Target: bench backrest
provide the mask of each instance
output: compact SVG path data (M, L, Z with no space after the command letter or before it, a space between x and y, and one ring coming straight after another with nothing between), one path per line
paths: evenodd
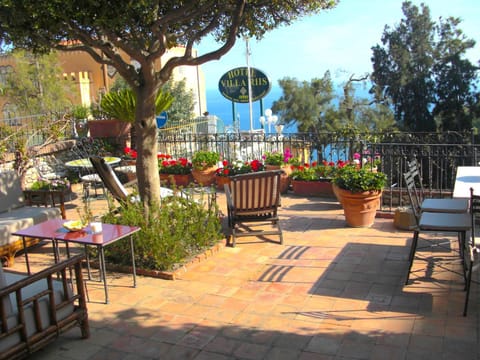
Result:
M0 213L8 211L17 208L25 206L24 197L19 176L13 171L2 171L0 174Z

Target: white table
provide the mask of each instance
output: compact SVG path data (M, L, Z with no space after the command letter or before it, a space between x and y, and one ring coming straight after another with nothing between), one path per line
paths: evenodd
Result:
M453 197L456 198L470 198L470 188L473 188L475 194L480 195L480 166L461 166L457 168L456 178L454 186Z

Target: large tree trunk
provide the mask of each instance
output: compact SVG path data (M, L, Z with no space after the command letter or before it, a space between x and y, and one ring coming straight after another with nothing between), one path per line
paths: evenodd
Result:
M152 83L138 88L135 121L136 143L138 155L136 166L139 194L147 210L149 205L160 202L160 182L157 156L158 138L155 116L155 102L156 90Z

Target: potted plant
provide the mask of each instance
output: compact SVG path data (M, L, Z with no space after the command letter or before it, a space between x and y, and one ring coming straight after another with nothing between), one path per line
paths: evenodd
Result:
M170 155L159 154L159 167L160 179L168 185L183 186L187 186L191 181L192 164L187 158L172 159Z
M124 164L127 165L134 165L136 164L136 160L138 155L136 150L129 147L124 147L124 155L122 158Z
M88 130L87 124L87 120L90 114L90 111L88 107L82 105L78 105L73 108L71 114L73 118L74 122L74 137L83 137L87 136Z
M121 145L125 146L130 133L131 127L134 120L135 98L133 92L127 88L121 91L113 91L108 93L103 96L100 105L102 113L101 118L97 118L93 120L88 120L88 126L91 138L106 138L115 139L115 142ZM92 113L96 113L94 110Z
M333 192L332 188L331 179L336 165L333 162L329 163L325 161L320 164L313 162L311 164L305 163L305 164L292 167L292 171L290 175L293 191L295 194L305 196L333 196Z
M342 204L347 224L353 227L368 227L373 224L377 210L380 206L380 200L383 189L387 182L387 178L385 174L381 172L372 172L371 169L363 168L359 168L354 164L348 164L336 170L332 181Z
M280 176L280 193L286 193L290 185L290 175L292 171L292 164L297 163L297 159L293 157L293 155L288 147L283 153L276 151L268 152L263 155L263 158L266 170L274 170L281 169L285 172Z
M195 180L200 184L204 186L208 186L212 185L215 181L215 173L218 167L218 164L220 160L220 156L217 152L205 150L200 150L202 151L198 151L193 155L192 162L193 169L192 170L192 174Z
M227 160L223 160L222 162L222 166L216 169L215 174L215 182L217 186L217 189L220 190L224 189L224 185L229 183L230 181L230 176L231 176L235 175L233 165L228 162Z
M235 175L248 173L261 171L265 170L265 166L260 160L254 159L255 160L247 161L237 160L231 163L226 160L222 161L222 167L218 168L215 173L216 179L217 188L222 189L224 184L229 182L229 177Z

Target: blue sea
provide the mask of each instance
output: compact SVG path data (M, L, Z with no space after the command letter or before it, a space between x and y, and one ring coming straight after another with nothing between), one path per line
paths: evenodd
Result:
M232 110L232 102L224 97L218 89L206 89L207 101L207 108L210 115L216 115L223 123L225 127L233 127L233 119L238 119L240 124L240 130L245 131L250 130L250 117L249 104L235 103L235 114ZM273 87L268 94L262 99L263 103L263 112L272 107L273 102L279 100L282 95L282 88L278 87ZM252 102L252 111L253 129L261 129L260 119L262 115L260 101ZM366 98L372 97L368 93L368 89L357 86L355 97ZM297 128L296 124L291 124L283 129L283 133L297 133ZM339 85L336 89L337 97L334 101L339 101L343 95L343 88ZM271 125L271 132L274 133L275 129ZM268 130L268 125L265 129Z
M207 97L207 108L210 115L214 115L221 119L225 127L233 127L233 120L238 119L240 130L245 131L250 130L250 118L249 103L234 103L235 112L233 112L231 101L223 97L218 89L207 89L206 93ZM282 89L278 87L272 87L269 93L262 99L263 105L263 111L272 107L273 102L279 99L282 94ZM252 114L253 129L261 129L260 116L265 115L261 113L261 105L260 100L252 103ZM284 128L283 133L295 133L297 129L296 125L292 125ZM271 132L275 132L274 126L271 126ZM268 124L266 128L268 131Z

